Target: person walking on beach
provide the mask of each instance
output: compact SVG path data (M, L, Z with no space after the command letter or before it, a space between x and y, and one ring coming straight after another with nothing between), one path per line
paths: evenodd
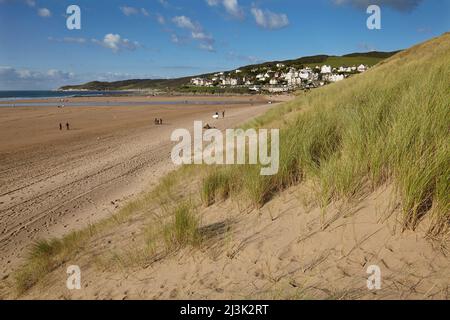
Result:
M61 122L60 124L59 122L59 127L60 131L63 129L62 126Z
M159 124L162 125L163 123L163 121L161 117L159 120Z
M70 126L68 122L66 124L66 129L69 130L70 130Z
M223 111L222 114L223 118L225 118L225 111Z

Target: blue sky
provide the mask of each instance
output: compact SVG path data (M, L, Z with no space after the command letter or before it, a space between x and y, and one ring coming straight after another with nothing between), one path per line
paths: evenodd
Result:
M406 48L450 30L450 1L442 0L227 0L0 0L0 90L29 89L53 89L65 84L97 80L110 81L131 78L165 78L191 75L220 70L226 70L261 61L290 59L315 54L342 54L374 50L389 51ZM81 7L81 30L68 30L66 26L66 9L71 3ZM366 12L368 4L378 4L381 9L382 30L369 30L366 26L366 21L369 16Z

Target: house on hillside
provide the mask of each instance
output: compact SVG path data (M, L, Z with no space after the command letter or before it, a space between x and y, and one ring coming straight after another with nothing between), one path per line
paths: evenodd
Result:
M331 82L336 82L344 80L344 75L334 74L333 74L329 76L328 81Z
M323 74L330 74L332 73L332 69L331 66L325 65L323 65L320 70L321 70L320 73Z
M192 85L199 86L211 86L213 85L213 81L209 80L210 79L198 78L192 78L190 82Z
M301 69L299 73L299 77L304 80L310 79L311 75L311 72L305 69Z
M269 84L272 85L278 85L278 80L276 79L270 79Z
M367 69L367 67L365 65L361 64L361 65L357 67L357 71L361 73L366 71Z

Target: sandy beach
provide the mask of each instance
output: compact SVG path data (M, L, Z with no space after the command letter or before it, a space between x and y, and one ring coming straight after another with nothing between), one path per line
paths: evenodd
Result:
M86 226L111 214L126 202L156 183L161 176L174 168L170 158L170 151L173 144L170 140L170 133L177 128L192 128L194 120L202 120L222 129L233 127L263 113L276 104L268 104L268 97L258 96L210 97L117 97L69 98L63 109L45 104L59 102L59 99L37 100L24 100L20 102L34 104L27 107L6 107L9 102L1 101L0 111L0 275L6 275L20 263L28 246L36 239L56 237ZM212 113L226 110L226 119L212 120ZM162 118L164 123L161 127L154 124L154 118ZM69 106L73 104L90 102L96 106ZM195 103L213 101L221 104ZM146 105L150 101L163 103ZM70 130L64 126L68 121ZM63 130L58 127L61 122Z

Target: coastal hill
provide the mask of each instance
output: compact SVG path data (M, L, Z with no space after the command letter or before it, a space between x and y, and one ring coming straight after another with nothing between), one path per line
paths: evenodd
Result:
M392 56L398 52L383 52L374 51L365 53L353 53L341 56L320 55L303 57L297 59L280 61L273 61L249 65L237 68L242 71L242 77L255 69L259 69L263 70L275 65L280 64L284 65L284 69L307 67L313 67L317 65L329 65L333 67L346 66L351 66L363 64L370 67L375 65L381 61ZM101 91L128 90L153 89L175 89L188 84L191 78L196 77L207 77L214 73L198 75L171 79L134 79L111 82L106 82L94 81L79 85L70 85L59 88L59 90L97 90Z

